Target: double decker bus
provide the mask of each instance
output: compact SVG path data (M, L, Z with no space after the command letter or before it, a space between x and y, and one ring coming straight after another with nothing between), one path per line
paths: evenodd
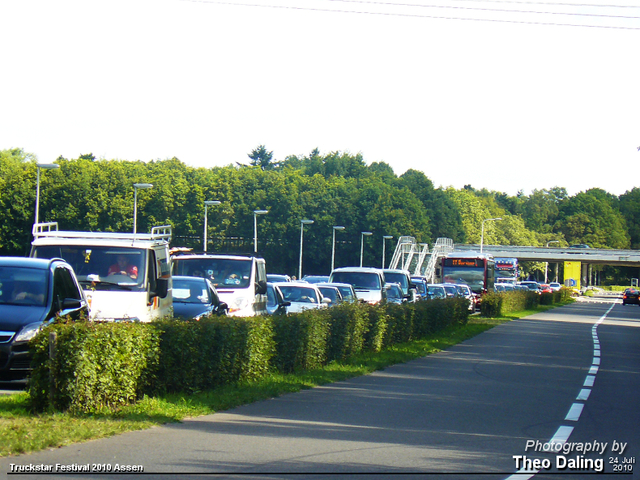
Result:
M518 258L511 258L495 257L495 283L505 283L516 284L519 276Z
M465 284L469 286L473 293L479 296L494 290L495 276L495 262L492 255L470 252L451 253L441 259L441 274L443 283Z

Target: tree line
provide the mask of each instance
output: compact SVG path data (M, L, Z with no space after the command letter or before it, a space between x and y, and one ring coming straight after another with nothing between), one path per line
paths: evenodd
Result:
M396 240L405 234L431 246L438 237L449 237L456 243L479 243L483 219L501 217L502 221L485 223L484 244L543 246L553 240L553 246L587 244L595 248L640 248L640 189L636 188L617 197L601 189L592 189L570 196L562 186L513 195L466 186L460 189L435 187L426 172L411 169L399 176L384 161L367 164L362 156L337 151L322 155L317 149L305 156L289 156L277 162L263 144L248 154L249 164L207 168L189 167L176 158L148 162L96 159L91 153L75 159L57 158L58 169L40 171L39 221L57 221L63 230L132 232L133 228L134 183L152 183L154 188L137 191L137 232L147 232L155 225L172 225L174 245L203 250L205 200L218 200L221 204L208 207L208 252L253 252L254 210L268 210L268 214L257 217L258 251L266 257L269 272L298 274L301 219L312 219L315 223L304 226L304 273L328 275L331 265L333 226L345 226L344 230L336 231L335 266L358 265L363 231L374 234L364 238L364 266L381 266L384 234L395 238L386 244L387 265ZM37 159L21 149L0 150L0 255L26 255L29 250L35 213ZM638 276L625 268L605 268L605 277L614 282L619 277ZM531 263L529 271L545 268Z

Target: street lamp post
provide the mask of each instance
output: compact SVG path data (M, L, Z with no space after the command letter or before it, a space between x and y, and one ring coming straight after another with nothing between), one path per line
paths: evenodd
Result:
M264 215L268 213L268 210L255 210L253 211L254 219L254 253L257 253L258 249L257 248L257 215Z
M386 240L392 239L393 237L394 236L387 235L383 235L382 258L382 267L384 270L385 266L385 258L386 248L385 250L386 244Z
M361 232L361 244L360 263L360 267L364 266L363 265L363 248L364 236L371 236L372 234L372 232Z
M548 280L548 262L545 262L545 284L547 284ZM546 247L547 247L552 243L557 243L561 242L557 240L553 240L546 243Z
M153 187L153 185L152 184L144 183L134 183L134 220L133 233L136 234L137 232L137 190L140 189L149 189Z
M302 268L303 248L303 237L304 225L309 225L314 223L314 220L306 219L302 219L301 222L300 243L299 267L299 275L298 279L302 279Z
M480 252L481 254L483 251L484 229L484 226L485 222L490 221L499 221L503 219L500 217L496 217L498 218L492 218L486 219L482 221L481 233L481 237Z
M208 206L213 206L218 205L222 202L214 200L210 200L212 201L204 201L205 208L204 213L204 230L203 247L203 251L207 253L207 235L208 223L207 210Z
M57 169L61 167L57 164L36 164L37 170L36 193L36 197L35 220L36 225L39 221L39 207L40 185L40 169Z
M332 248L331 267L331 271L332 273L335 267L335 239L336 231L338 230L340 231L345 229L345 227L343 226L333 226L333 231Z

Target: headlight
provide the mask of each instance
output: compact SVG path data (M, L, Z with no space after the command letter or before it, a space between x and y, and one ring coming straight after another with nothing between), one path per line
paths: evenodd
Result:
M239 297L235 299L234 298L233 305L229 311L231 312L240 311L248 307L249 305L249 299L244 297Z
M22 341L27 341L33 338L38 332L43 323L39 322L37 323L33 323L25 326L16 336L14 342Z

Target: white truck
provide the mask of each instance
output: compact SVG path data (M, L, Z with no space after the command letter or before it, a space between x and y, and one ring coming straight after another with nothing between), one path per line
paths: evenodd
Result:
M57 222L35 224L33 228L33 240L30 256L37 258L63 258L72 266L88 300L91 321L136 321L147 322L172 314L172 287L169 245L171 238L171 226L154 227L150 234L102 232L59 231Z
M267 314L267 284L265 259L254 256L215 254L175 254L172 258L172 275L183 275L207 278L215 285L219 298L229 306L228 315L233 316L246 317Z

